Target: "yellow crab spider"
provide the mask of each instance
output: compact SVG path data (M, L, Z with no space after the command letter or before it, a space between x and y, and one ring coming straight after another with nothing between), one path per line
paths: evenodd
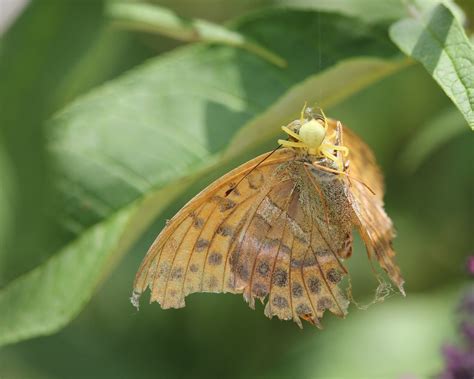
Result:
M301 113L301 117L299 121L300 126L298 133L292 130L287 126L282 126L282 130L296 141L278 140L278 143L284 147L288 147L299 148L307 150L309 154L324 157L336 163L340 172L343 172L343 160L334 152L341 151L344 156L348 155L349 151L347 147L335 145L329 142L332 139L336 136L336 132L334 132L329 136L327 136L328 125L326 117L322 111L323 120L315 119L313 118L305 122L304 113L306 109L306 103Z

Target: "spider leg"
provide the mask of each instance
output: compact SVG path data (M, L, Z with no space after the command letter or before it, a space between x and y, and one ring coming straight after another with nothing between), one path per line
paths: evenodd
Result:
M302 142L298 142L285 140L279 139L278 142L278 144L282 145L284 147L292 147L307 148L307 145Z
M334 145L326 143L325 143L320 146L327 150L335 150L336 152L341 151L345 157L349 154L349 150L347 147L343 146Z
M301 141L301 137L295 132L290 129L286 126L282 126L281 129L286 133L297 140L297 141Z
M345 149L341 150L337 150L336 148L336 155L339 160L340 160L342 169L343 170L347 169L346 166L344 157L345 158L349 153L349 149L343 145L343 129L341 121L337 121L336 128L335 132L336 130L335 144L340 147L342 147Z
M327 118L322 108L320 108L321 113L324 119L324 125L325 131L326 133L328 129L328 125Z
M327 158L331 160L335 163L337 164L339 173L343 173L343 164L342 160L331 153L326 149L320 149L321 153Z
M303 124L304 118L304 113L306 109L307 105L307 101L306 100L300 114L300 120L301 124Z

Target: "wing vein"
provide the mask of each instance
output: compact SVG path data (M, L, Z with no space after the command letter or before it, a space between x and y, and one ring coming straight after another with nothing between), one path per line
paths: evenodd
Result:
M341 307L331 288L331 287L328 283L327 279L322 269L318 259L317 256L317 255L311 245L310 248L315 258L318 268L328 290L342 314L344 314L344 312Z
M271 225L266 232L263 238L260 242L259 248L257 252L256 256L253 262L251 274L248 289L249 287L249 291L251 295L252 293L252 286L255 268L256 268L256 264L263 245L269 232L273 229L273 225ZM285 206L285 208L281 209L276 219L278 220L282 214L287 213L290 202L291 199L293 194L296 187L296 184L292 189L289 195L288 200ZM281 245L281 241L284 236L284 231L280 240ZM270 280L271 282L272 278L270 275ZM285 181L281 183L285 183L287 181ZM271 191L269 191L270 195ZM283 209L285 209L285 212L284 211ZM266 197L269 195L265 196ZM270 295L270 290L269 293Z

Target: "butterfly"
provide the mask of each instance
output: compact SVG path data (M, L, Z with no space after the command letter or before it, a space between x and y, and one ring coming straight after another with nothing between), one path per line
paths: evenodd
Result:
M228 173L210 185L192 199L170 220L149 249L136 275L131 301L137 308L140 296L148 287L151 291L150 302L157 301L163 309L185 307L185 296L198 292L229 293L242 294L251 308L255 308L255 298L263 302L265 316L287 320L293 320L302 328L302 319L320 327L320 321L326 309L340 317L346 316L351 294L342 289L342 281L349 273L343 262L352 255L352 230L357 229L366 246L369 258L376 260L402 294L404 281L394 259L395 254L392 245L394 234L393 224L383 209L383 179L370 149L355 133L342 126L341 122L326 118L323 112L317 112L305 104L300 117L281 129L288 135L288 140L278 140L279 147L272 152L259 156Z

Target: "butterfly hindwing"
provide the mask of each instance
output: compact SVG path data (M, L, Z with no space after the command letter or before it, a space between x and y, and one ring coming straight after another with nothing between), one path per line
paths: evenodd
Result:
M404 281L399 268L395 261L395 253L392 247L392 240L396 237L392 222L383 208L383 198L384 192L383 179L372 152L368 146L356 135L345 127L344 132L344 145L348 147L350 152L349 173L362 182L350 181L348 194L355 216L354 222L369 252L370 257L372 253L390 278L398 287L401 293L404 293L403 286ZM368 188L372 189L373 193Z

